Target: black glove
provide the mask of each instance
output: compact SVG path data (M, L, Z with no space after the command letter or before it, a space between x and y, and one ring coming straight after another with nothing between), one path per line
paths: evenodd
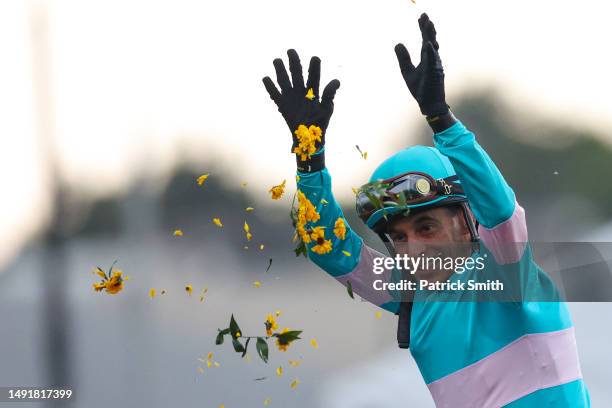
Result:
M277 81L281 89L280 93L271 79L267 76L263 78L263 83L271 98L275 103L290 129L293 138L292 151L300 144L295 132L301 124L308 127L312 125L317 126L322 130L321 141L316 143L317 152L323 148L325 141L325 135L334 107L333 100L340 83L336 78L325 87L321 100L319 102L320 60L317 56L311 57L306 86L304 84L302 69L298 54L294 49L287 50L289 65L293 86L290 80L282 60L278 58L273 61L276 72ZM318 171L325 167L324 160L324 154L320 153L302 160L303 156L297 154L298 171L306 172ZM311 88L313 95L308 95Z
M402 75L411 93L418 103L421 111L425 115L429 117L434 117L443 115L449 112L449 108L445 100L444 77L444 73L441 61L438 53L439 45L436 39L436 31L434 25L429 18L424 12L419 19L419 24L422 36L421 60L417 68L413 65L409 53L404 45L400 43L396 45L395 50L400 67Z

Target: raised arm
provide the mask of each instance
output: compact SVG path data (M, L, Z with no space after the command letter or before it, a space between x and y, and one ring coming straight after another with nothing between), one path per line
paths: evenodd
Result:
M397 307L388 293L373 289L373 281L379 279L385 281L390 280L390 273L386 271L379 275L373 273L374 259L385 256L366 246L361 238L350 228L339 205L332 194L331 177L325 166L325 140L327 128L334 108L333 98L341 83L336 79L328 83L319 99L320 60L317 56L311 58L306 85L304 83L301 64L297 52L291 48L288 53L291 82L281 58L273 61L280 91L269 77L263 78L263 82L271 98L275 102L291 131L293 142L291 151L296 154L298 183L298 198L299 206L296 233L305 242L307 257L346 287L350 281L353 291L365 299L394 313Z
M518 261L522 253L522 246L506 245L513 242L526 243L527 233L524 212L516 201L514 193L488 155L477 142L473 133L469 130L453 116L445 100L444 71L438 51L439 46L434 25L425 13L418 19L423 41L421 52L421 60L418 66L414 67L409 53L403 44L398 44L395 49L402 75L411 93L419 105L420 109L434 133L434 145L443 154L449 158L459 178L473 213L480 225L479 230L482 240L493 252L500 263L510 263Z

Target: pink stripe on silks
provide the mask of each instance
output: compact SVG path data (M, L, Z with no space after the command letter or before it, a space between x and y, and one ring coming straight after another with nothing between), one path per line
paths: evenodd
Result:
M347 281L350 280L353 291L368 301L376 305L381 305L394 299L387 291L373 289L373 284L375 280L382 280L382 282L391 282L392 271L384 268L382 275L373 273L374 262L374 258L387 258L383 254L368 246L363 243L358 264L350 273L335 277L342 285L347 286Z
M501 265L514 263L520 260L524 252L528 238L524 209L515 201L515 209L511 217L504 222L490 229L480 225L479 228L479 234L482 241L485 245L493 254L497 263Z
M427 385L438 408L491 408L500 407L538 390L564 384L582 378L573 327L560 331L525 335L494 353L475 363Z

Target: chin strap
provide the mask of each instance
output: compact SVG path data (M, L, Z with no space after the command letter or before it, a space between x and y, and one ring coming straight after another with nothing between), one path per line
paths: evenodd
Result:
M397 336L397 340L399 348L408 349L410 345L410 337L411 315L413 302L406 299L406 295L403 290L402 292L400 305L398 311L394 314L398 315ZM388 251L391 257L395 257L396 252L392 242L386 234L382 233L378 233L378 234Z

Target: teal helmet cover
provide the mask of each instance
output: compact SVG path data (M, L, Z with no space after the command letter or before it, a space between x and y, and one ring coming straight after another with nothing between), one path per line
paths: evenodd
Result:
M421 145L417 145L402 150L391 156L378 166L370 178L370 183L395 177L410 172L420 172L425 173L436 179L445 178L456 175L456 173L449 159L443 155L435 148ZM397 206L382 208L376 211L368 218L366 223L369 228L374 229L374 227L384 216L404 211L407 209L440 206L444 203L467 201L467 197L462 194L460 195L441 196L427 202L402 206Z

